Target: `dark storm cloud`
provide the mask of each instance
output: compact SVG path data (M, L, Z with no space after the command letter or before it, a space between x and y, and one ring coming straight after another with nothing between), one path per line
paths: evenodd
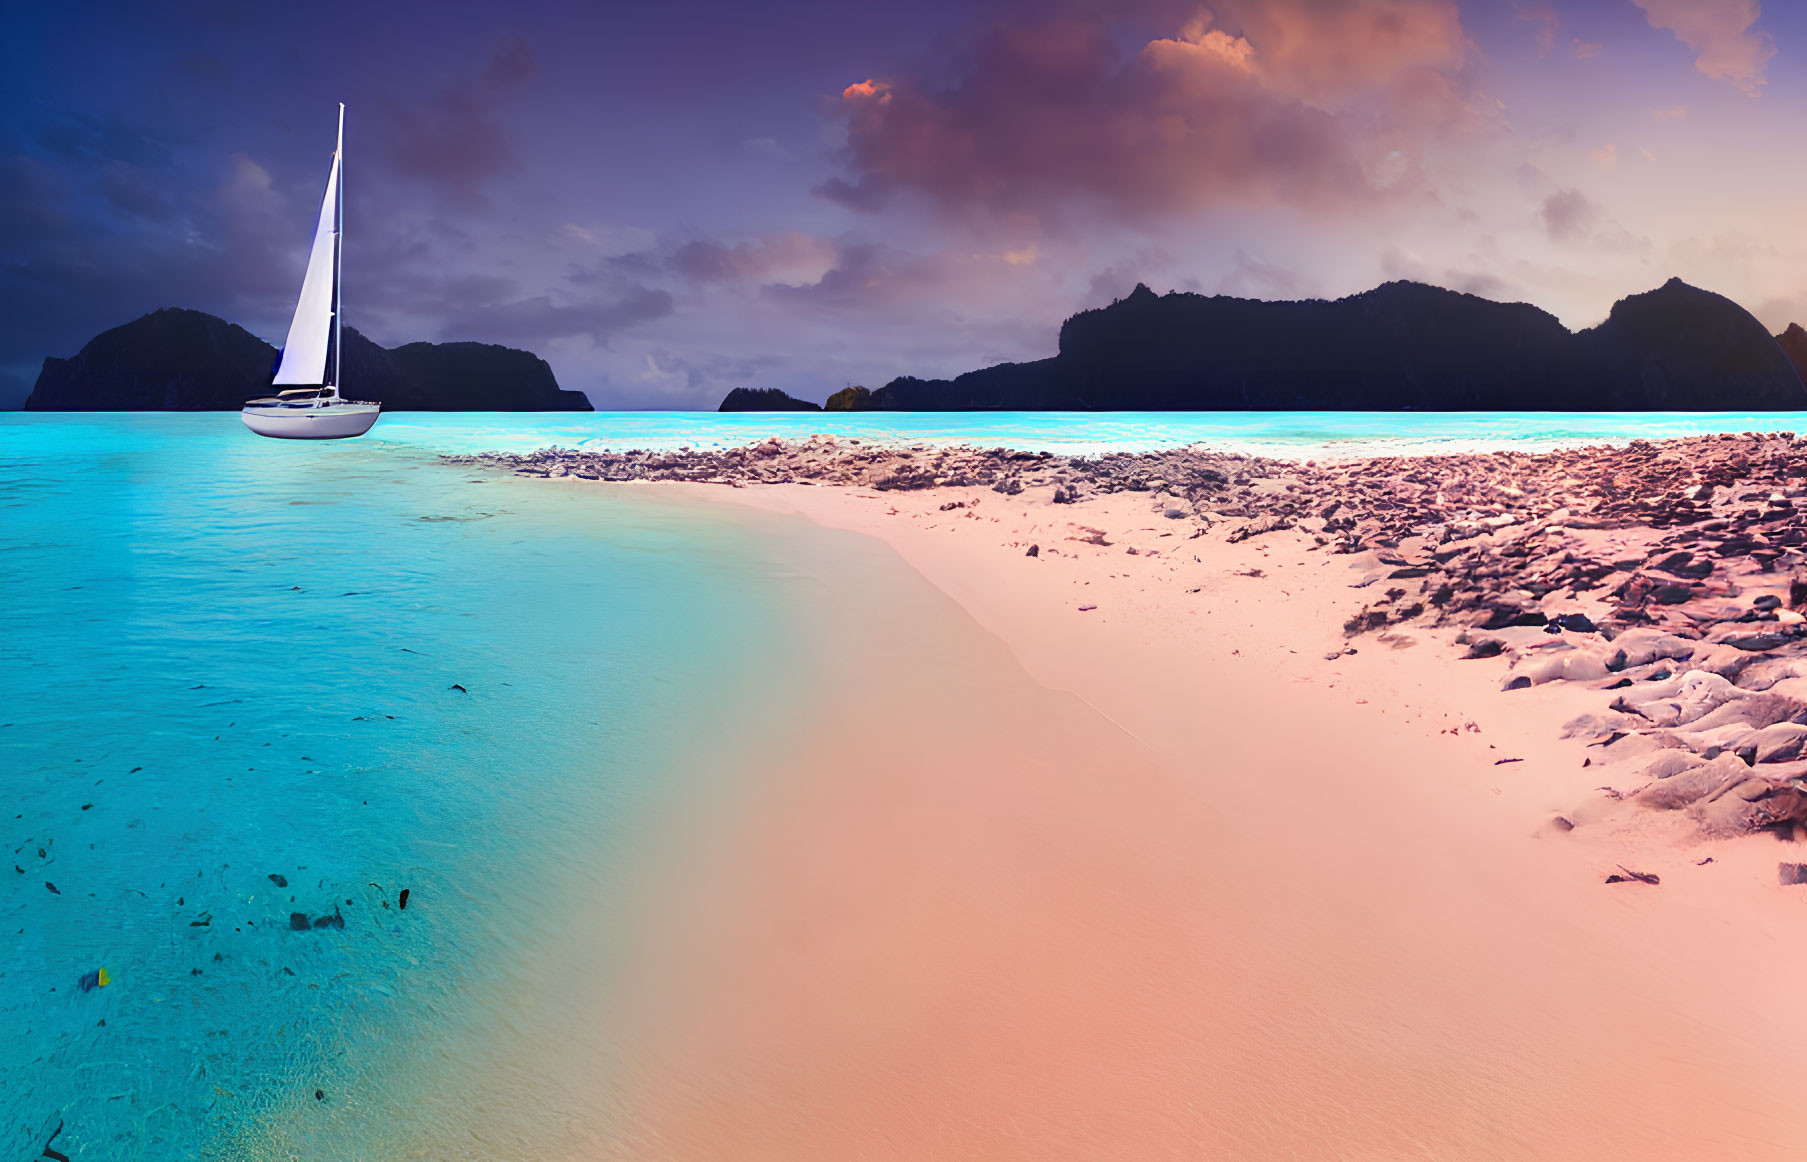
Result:
M522 345L557 339L586 338L595 346L607 346L610 337L620 331L671 315L675 309L671 295L662 289L638 287L594 299L559 301L548 294L485 304L461 316L448 317L443 328L445 335Z
M518 38L507 38L496 47L486 64L474 74L457 78L440 87L429 99L415 103L384 101L379 107L379 133L383 142L382 159L395 174L426 183L455 200L469 202L479 199L481 183L499 174L518 158L514 138L497 111L496 104L533 75L536 66L530 45Z

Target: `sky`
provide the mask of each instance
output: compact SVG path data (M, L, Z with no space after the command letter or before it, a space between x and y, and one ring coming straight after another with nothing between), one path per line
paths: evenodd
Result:
M226 0L110 5L70 1L0 8L0 408L20 405L46 356L71 356L94 334L166 305L205 309L280 345L300 284L342 100L346 113L344 319L380 343L465 339L529 348L600 408L713 408L733 386L776 387L819 402L832 390L1053 355L1063 318L1122 296L1135 286L1272 299L1337 297L1405 278L1545 308L1574 329L1599 323L1616 299L1678 277L1736 299L1774 332L1807 314L1807 4L1792 0L918 0L907 3L595 3L271 4Z

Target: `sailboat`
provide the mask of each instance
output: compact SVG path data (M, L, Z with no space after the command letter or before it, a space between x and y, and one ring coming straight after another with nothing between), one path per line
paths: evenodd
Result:
M281 388L274 396L247 401L240 414L245 425L260 436L296 439L334 439L360 436L369 430L380 415L381 403L347 400L340 395L341 281L343 194L341 180L343 144L344 104L339 104L338 139L298 304L273 376L273 386Z

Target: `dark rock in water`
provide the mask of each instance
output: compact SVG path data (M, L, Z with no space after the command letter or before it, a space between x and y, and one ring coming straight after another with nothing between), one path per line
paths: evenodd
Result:
M278 888L287 888L288 882L283 875L276 873L270 873L267 878Z
M84 993L90 992L99 986L99 970L93 970L82 975L78 980L78 988Z
M96 336L74 358L47 358L24 409L42 411L237 410L249 399L269 394L278 350L237 326L202 312L168 307ZM348 326L343 333L342 375L344 395L381 402L387 410L592 411L583 392L561 390L548 364L530 352L476 342L416 343L386 350Z
M880 405L873 403L873 393L865 387L856 385L847 387L830 395L824 406L825 411L869 410Z
M310 927L308 916L303 912L291 912L289 919L289 928L294 931L307 931Z
M718 407L718 412L811 411L821 411L821 407L813 402L793 398L781 389L773 388L750 388L738 387L731 390Z
M405 888L400 891L398 899L398 905L401 910L405 910L407 906L410 896L410 889Z
M330 927L342 929L346 926L343 917L336 906L333 915L322 915L313 919L312 926L315 930Z
M60 895L61 893L59 889L52 882L46 881L45 886L48 891L54 894Z
M1285 410L1390 409L1457 410L1790 410L1807 408L1807 387L1782 347L1742 306L1673 278L1662 287L1618 301L1605 323L1571 334L1555 317L1527 304L1499 303L1419 283L1395 282L1336 301L1268 302L1184 293L1156 294L1143 285L1110 306L1076 314L1062 325L1057 356L1029 363L996 365L948 380L896 379L862 398L855 392L839 407L911 410Z
M1807 330L1798 323L1791 323L1784 332L1776 336L1778 344L1803 380L1807 382Z
M324 1094L323 1089L317 1088L314 1094L316 1100L324 1100Z

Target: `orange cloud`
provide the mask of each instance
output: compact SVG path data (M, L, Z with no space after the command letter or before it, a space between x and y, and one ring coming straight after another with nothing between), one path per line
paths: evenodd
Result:
M868 78L868 80L848 85L842 92L843 99L853 100L877 97L881 102L889 100L889 85Z
M1777 49L1768 33L1750 31L1761 14L1760 0L1633 0L1646 14L1650 26L1667 30L1697 54L1695 68L1706 76L1730 82L1753 97L1766 82L1765 68Z

